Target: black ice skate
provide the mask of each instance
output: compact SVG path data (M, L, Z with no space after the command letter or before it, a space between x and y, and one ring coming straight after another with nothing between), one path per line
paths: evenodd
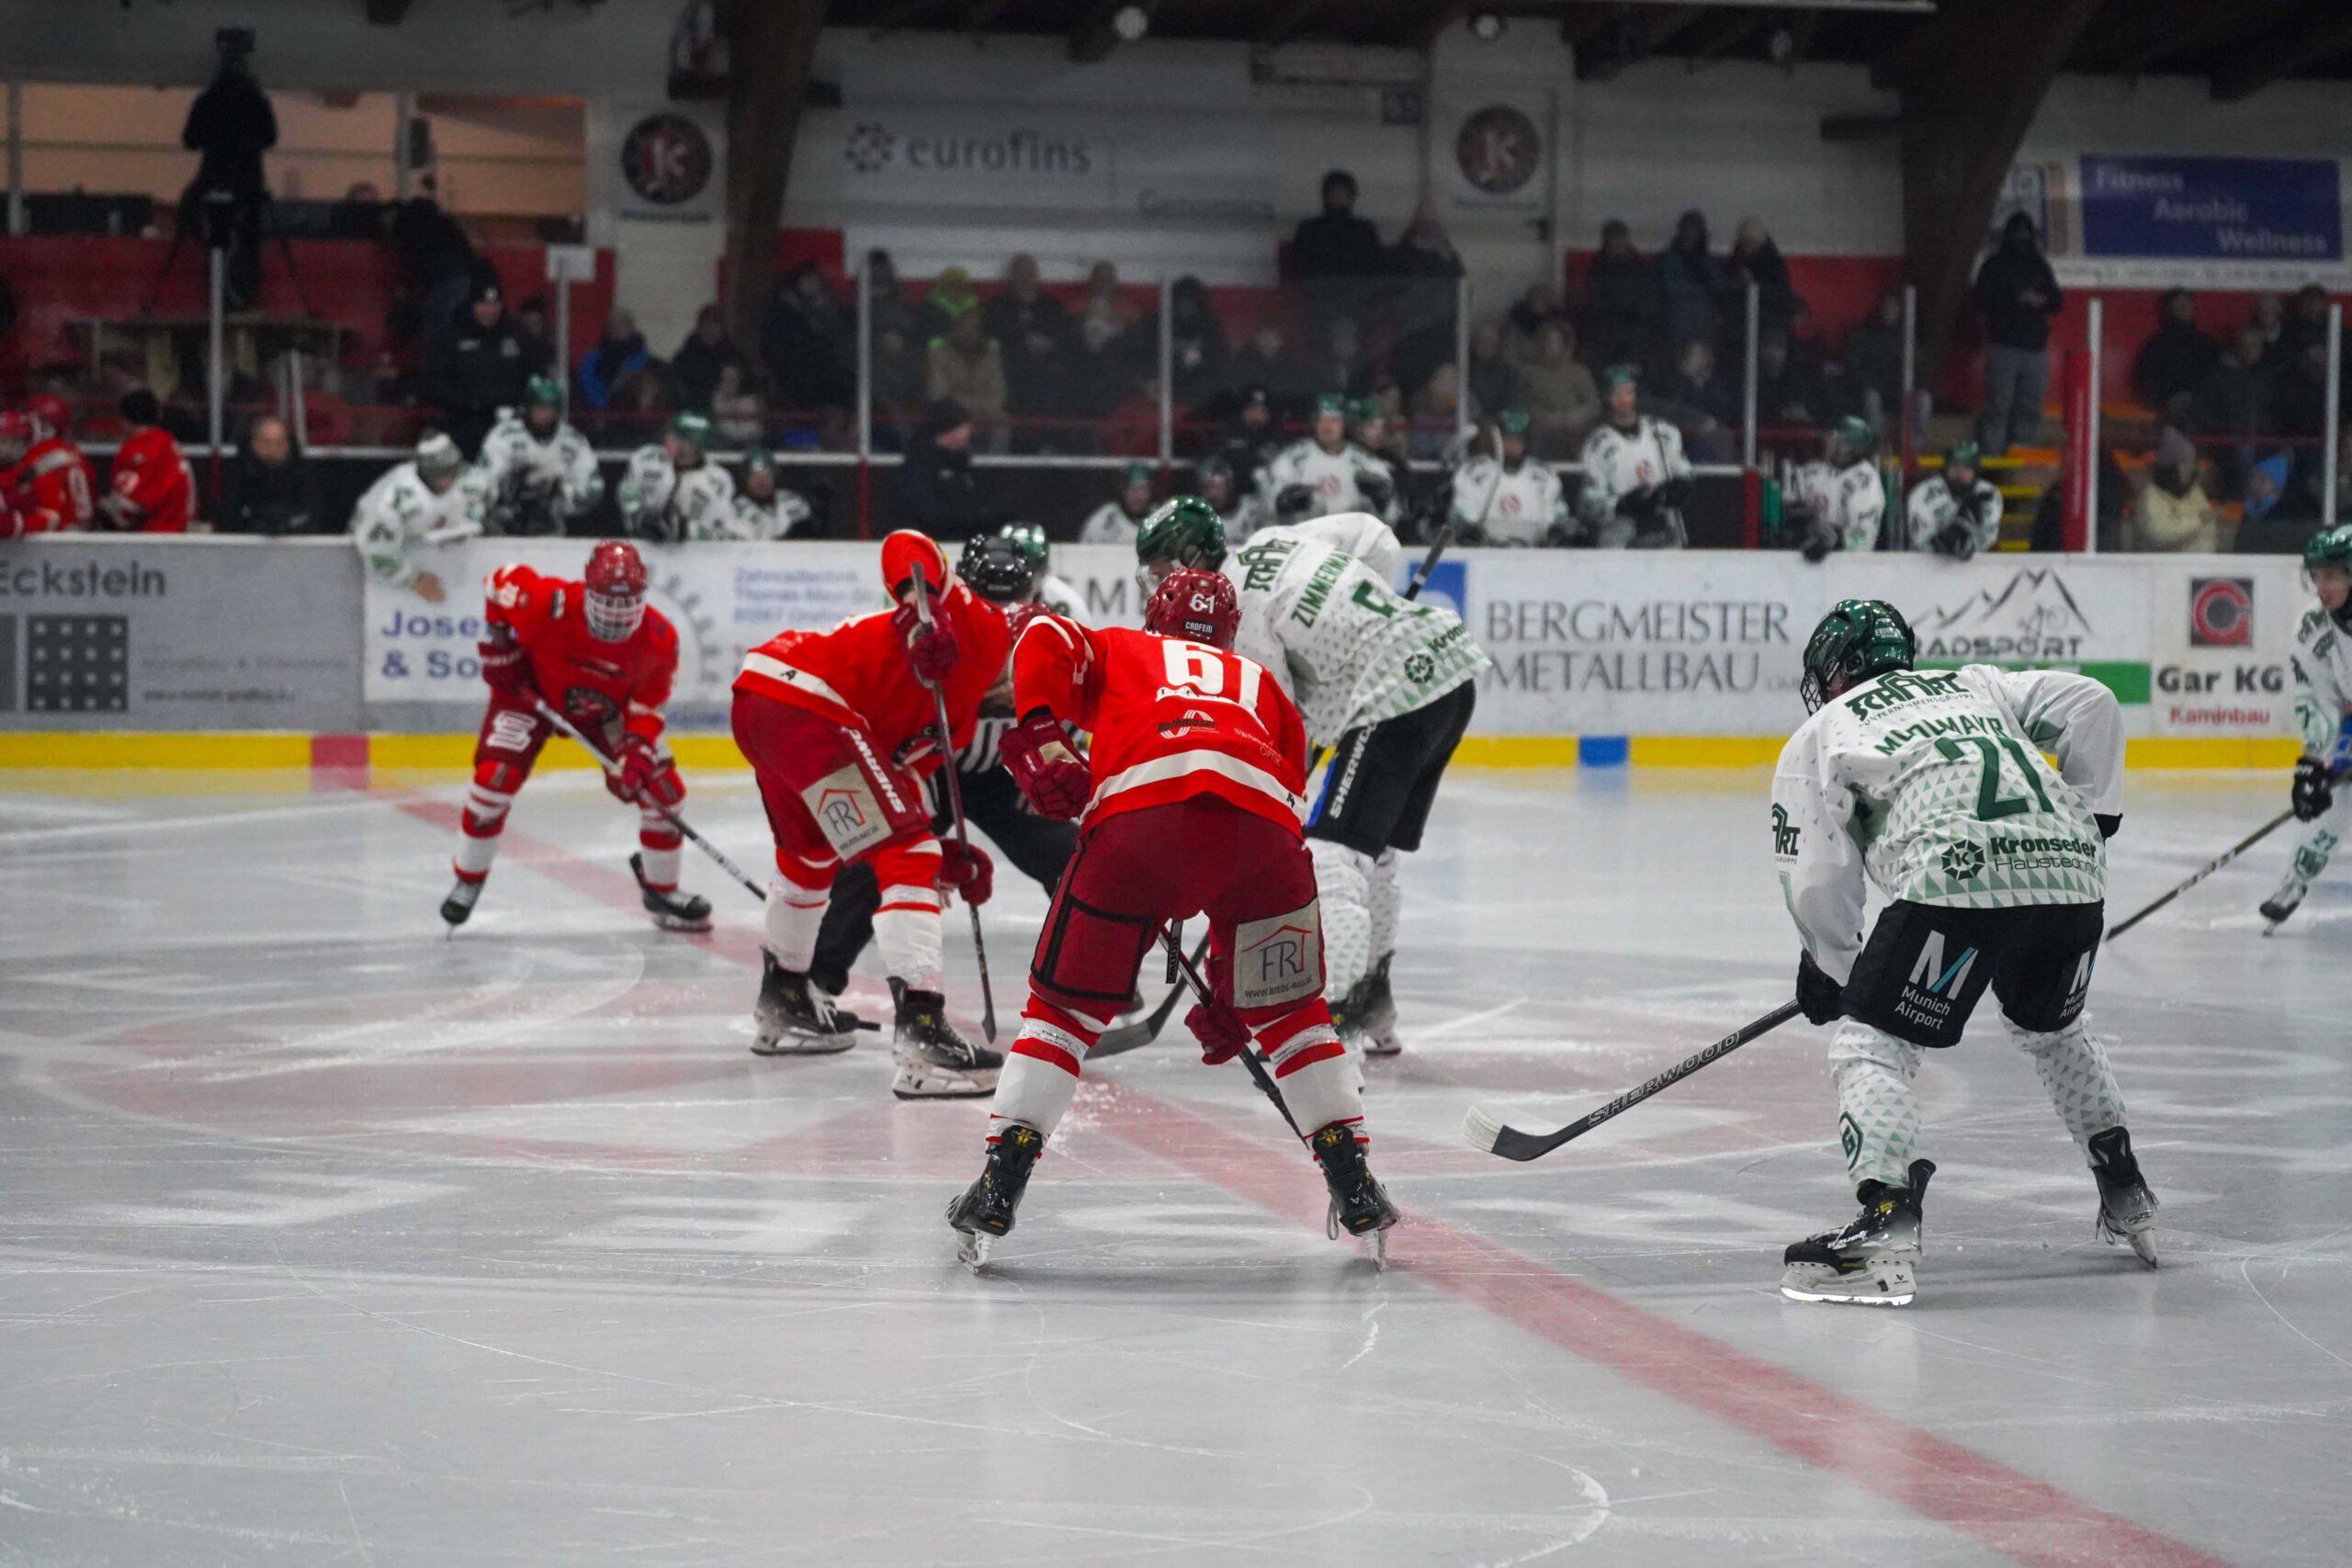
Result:
M1023 1124L1010 1123L989 1148L986 1168L973 1184L947 1206L946 1218L951 1227L965 1235L958 1259L976 1269L986 1261L992 1239L1010 1234L1014 1225L1017 1208L1035 1164L1043 1152L1044 1135Z
M2293 914L2308 891L2308 884L2290 872L2272 896L2258 906L2258 912L2269 923L2263 934L2267 935Z
M481 893L485 879L469 879L459 875L440 908L439 914L452 931L469 919Z
M1794 1301L1896 1306L1908 1305L1916 1297L1916 1266L1920 1253L1921 1199L1936 1167L1923 1158L1911 1163L1907 1190L1867 1179L1857 1189L1862 1208L1856 1219L1842 1229L1808 1237L1785 1248L1782 1294Z
M892 1091L899 1099L985 1097L993 1094L1004 1057L999 1052L965 1041L947 1020L944 996L939 992L911 990L895 976L889 981L896 1005L894 1052L898 1066Z
M711 930L711 907L707 898L677 890L659 891L648 884L640 853L631 853L630 865L639 886L643 904L659 929L698 933Z
M808 976L783 968L773 953L763 950L763 977L754 1012L755 1036L751 1051L763 1055L833 1054L851 1049L862 1021L833 1007L831 998L809 981Z
M1326 1233L1335 1240L1344 1234L1363 1239L1367 1254L1378 1266L1385 1268L1385 1233L1402 1217L1378 1180L1370 1174L1364 1150L1351 1124L1337 1122L1319 1130L1307 1140L1324 1176L1331 1199Z
M2093 1172L2098 1186L2101 1206L2096 1230L2098 1238L2110 1245L2128 1245L2140 1258L2153 1268L2158 1261L2152 1233L2159 1203L2141 1175L2126 1128L2116 1127L2094 1135L2089 1141Z

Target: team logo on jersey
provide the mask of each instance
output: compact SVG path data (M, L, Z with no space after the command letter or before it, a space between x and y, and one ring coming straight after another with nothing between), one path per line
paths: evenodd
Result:
M1854 1170L1862 1146L1862 1138L1859 1127L1850 1113L1841 1113L1839 1121L1839 1144L1849 1173Z
M1956 996L1965 986L1978 950L1971 945L1947 967L1944 964L1946 945L1944 934L1939 931L1929 931L1908 977L1908 987L1922 987L1932 997Z
M698 197L710 183L715 159L709 138L698 124L684 116L666 112L649 116L633 126L619 150L622 171L629 188L641 199L657 206L675 206Z
M1772 831L1775 856L1792 856L1797 853L1802 829L1790 823L1785 807L1777 804L1771 807Z
M1161 736L1168 739L1180 739L1195 731L1217 728L1216 720L1210 715L1197 708L1189 708L1180 716L1159 722L1156 728Z
M844 861L889 837L888 822L864 773L854 762L831 773L802 791L802 799L829 843Z
M2252 644L2254 580L2243 578L2191 578L2189 584L2190 645L2200 647L2245 647Z
M1234 1005L1242 1010L1291 1005L1306 1000L1320 990L1323 981L1322 946L1318 900L1288 914L1238 924L1235 931Z
M1426 650L1411 654L1404 662L1403 670L1408 678L1417 684L1427 684L1435 675L1435 661Z
M1976 844L1963 841L1952 844L1944 851L1939 862L1946 875L1956 880L1973 879L1982 874L1985 863L1984 852Z

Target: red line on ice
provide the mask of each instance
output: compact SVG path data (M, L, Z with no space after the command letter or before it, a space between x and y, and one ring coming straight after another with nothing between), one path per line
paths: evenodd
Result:
M1653 1391L1725 1423L1852 1483L1950 1527L2030 1568L2228 1568L2222 1561L2078 1499L1989 1459L1435 1219L1416 1214L1390 1235L1392 1267ZM1283 1216L1321 1228L1326 1197L1304 1150L1275 1152L1162 1100L1128 1092L1099 1109L1105 1127L1130 1144Z

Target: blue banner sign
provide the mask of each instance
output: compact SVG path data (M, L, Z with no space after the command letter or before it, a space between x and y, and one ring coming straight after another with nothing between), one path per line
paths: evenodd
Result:
M2081 198L2085 254L2095 257L2164 257L2230 262L2319 263L2341 261L2343 254L2339 165L2335 161L2165 156L2126 157L2086 154L2081 158Z

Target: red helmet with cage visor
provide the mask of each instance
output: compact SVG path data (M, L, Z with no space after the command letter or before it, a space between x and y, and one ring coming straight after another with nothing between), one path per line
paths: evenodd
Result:
M645 609L648 575L637 548L627 541L609 540L599 544L590 555L584 577L584 616L591 634L601 641L620 642L631 637L641 624Z

